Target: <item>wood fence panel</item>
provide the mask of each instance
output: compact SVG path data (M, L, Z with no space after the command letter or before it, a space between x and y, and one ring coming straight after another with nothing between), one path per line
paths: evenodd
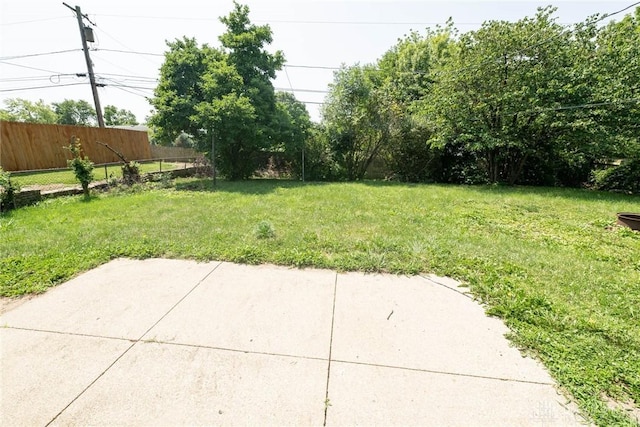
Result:
M69 145L72 136L79 138L82 144L83 151L95 164L117 162L121 161L115 154L97 142L102 142L119 151L129 160L146 160L152 158L147 132L113 128L102 128L24 123L0 121L0 166L7 171L12 171L59 168L67 168L67 160L71 158L70 151L64 148Z

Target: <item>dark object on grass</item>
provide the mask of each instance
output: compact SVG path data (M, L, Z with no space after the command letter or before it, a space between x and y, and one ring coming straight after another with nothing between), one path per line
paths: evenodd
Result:
M618 219L617 224L629 227L633 230L640 230L640 213L621 212L616 215Z

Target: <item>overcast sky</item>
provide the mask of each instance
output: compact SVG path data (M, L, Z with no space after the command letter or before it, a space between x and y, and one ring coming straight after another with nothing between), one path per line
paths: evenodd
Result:
M552 4L557 7L557 21L564 24L577 23L596 13L614 12L630 5L635 1L554 1L374 1L356 0L326 1L308 0L286 1L275 0L263 1L240 1L250 7L250 19L257 24L271 24L274 40L269 50L283 50L287 63L274 82L275 88L293 90L298 99L305 102L313 120L319 120L319 108L332 77L332 68L345 64L373 62L412 29L420 31L452 18L460 32L477 29L484 20L515 20L534 15L538 7ZM131 110L142 123L152 110L146 98L152 96L166 47L165 41L185 36L194 37L200 43L219 46L218 36L225 30L217 18L230 13L232 0L180 1L67 0L71 7L79 6L92 22L96 40L91 46L91 56L99 83L106 84L99 91L101 106L112 105ZM9 98L41 99L48 103L72 99L84 99L94 105L88 78L75 76L87 72L75 14L57 0L0 0L0 103ZM621 20L622 13L612 19Z

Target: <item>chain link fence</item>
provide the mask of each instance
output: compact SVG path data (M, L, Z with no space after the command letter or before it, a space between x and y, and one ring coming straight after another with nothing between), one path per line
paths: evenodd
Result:
M53 169L18 171L10 172L11 182L22 190L34 190L49 191L80 186L71 168L62 168L60 169ZM194 157L176 157L169 159L151 159L137 162L140 174L143 178L170 171L190 170L202 163L202 159ZM123 179L123 163L113 163L95 164L93 171L93 184L116 184Z

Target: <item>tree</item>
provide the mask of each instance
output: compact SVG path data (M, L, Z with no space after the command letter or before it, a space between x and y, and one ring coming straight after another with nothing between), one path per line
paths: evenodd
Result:
M165 54L165 60L160 70L160 77L159 82L150 101L155 110L149 120L149 124L154 128L154 137L161 145L171 145L183 132L192 135L198 139L202 136L202 126L196 119L197 114L196 106L205 100L202 88L202 81L207 72L208 62L221 57L221 53L205 45L200 48L194 38L185 38L166 43L169 49Z
M53 124L57 122L57 116L54 110L42 100L34 102L20 98L11 98L4 101L6 108L4 109L0 109L0 119L8 121L12 121L32 123L38 123Z
M435 30L428 29L423 36L415 32L411 33L386 52L378 62L377 67L379 71L378 81L387 103L386 111L394 113L389 134L390 138L386 152L386 165L397 179L411 182L443 180L443 150L427 143L433 132L431 123L420 116L420 102L431 93L435 77L444 64L455 54L456 45L453 37L457 33L449 21L446 26Z
M57 116L57 123L66 125L85 126L95 126L97 122L96 112L87 101L81 100L72 100L66 99L59 103L53 103L54 110Z
M379 85L375 76L376 71L373 67L356 65L351 67L344 66L334 73L334 81L330 86L330 90L325 104L322 111L323 119L331 148L337 162L343 169L348 180L358 180L363 178L368 167L389 141L394 112L392 106L378 89Z
M422 111L434 126L434 132L430 140L431 145L473 155L480 166L487 181L515 183L526 178L538 183L545 179L540 173L550 169L549 174L557 172L563 151L576 157L577 151L592 159L593 155L585 144L594 122L581 111L572 112L558 107L584 104L591 99L591 83L588 76L583 73L579 63L585 60L584 51L566 30L551 17L555 9L549 7L539 10L534 18L525 18L514 23L493 21L485 22L479 30L464 34L459 40L456 54L443 68L428 97L422 101Z
M173 146L177 147L186 148L193 148L195 144L191 136L185 133L181 133L176 139L173 144Z
M281 51L271 54L264 47L272 41L271 29L267 25L257 26L250 23L248 7L234 3L234 9L228 16L220 19L227 27L227 31L220 36L221 49L215 49L205 45L199 47L195 39L184 38L168 44L170 50L165 55L165 61L161 68L160 82L151 101L156 111L149 121L155 127L157 139L168 144L184 132L193 136L200 149L207 149L211 142L207 132L213 129L216 140L217 164L228 179L243 179L248 177L256 170L257 152L270 148L276 134L272 127L277 113L273 86L271 81L284 61Z
M272 126L275 132L274 140L275 144L272 145L271 149L282 153L284 160L290 164L295 175L301 176L302 168L302 152L305 148L305 144L309 138L312 125L309 114L304 103L297 100L293 94L286 92L276 92L276 103L277 113L275 117L275 122Z
M119 109L115 106L111 105L107 105L104 109L104 119L107 126L137 125L139 124L135 116L131 111L123 109Z
M640 60L640 7L636 7L634 14L627 15L619 22L611 22L600 30L595 38L596 51L591 60L586 63L590 74L597 76L593 83L595 87L596 100L610 103L593 109L592 114L597 114L599 121L605 124L610 131L604 136L609 142L608 147L610 152L606 153L609 157L632 157L640 160Z

